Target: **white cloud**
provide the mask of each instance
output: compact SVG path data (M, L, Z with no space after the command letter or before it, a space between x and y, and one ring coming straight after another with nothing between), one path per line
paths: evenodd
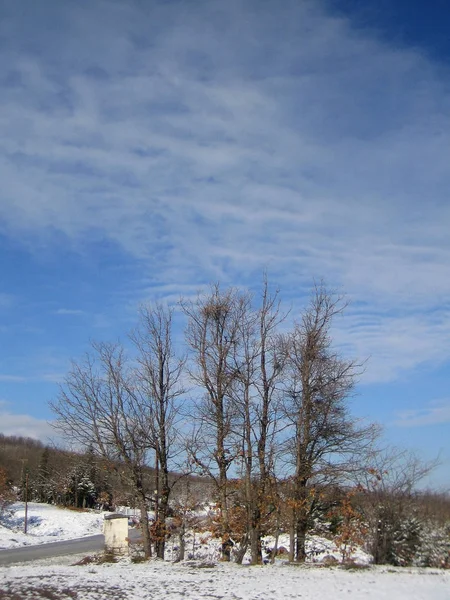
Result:
M336 321L335 338L350 356L368 359L365 371L361 379L364 383L385 382L394 380L419 367L437 368L449 361L448 345L447 341L450 336L450 311L443 310L426 313L405 310L405 314L401 315L391 312L375 312L366 306L359 311L350 305L345 318Z
M450 423L450 399L443 399L445 400L435 401L422 409L412 410L408 410L398 413L398 418L393 424L402 427L419 427L431 425L439 425L447 423Z
M47 442L55 437L54 431L49 422L24 414L13 414L9 412L0 411L0 430L5 436L14 435L38 439L44 442Z
M39 378L39 381L48 382L59 384L63 382L66 376L66 373L56 372L48 372L50 373L46 373L42 374Z
M450 295L450 261L447 148L450 142L450 96L444 74L415 50L400 50L352 29L347 21L330 17L319 2L286 2L275 17L251 2L203 3L196 8L97 2L94 6L69 8L63 19L57 9L51 19L62 18L64 42L56 55L46 54L47 43L42 45L42 55L16 51L14 29L9 35L10 52L4 59L20 84L6 87L0 101L2 203L0 209L4 232L33 244L34 239L52 240L55 230L81 251L91 239L106 239L141 260L162 284L154 291L174 297L173 286L187 289L219 278L225 284L249 281L266 266L287 294L301 296L306 282L322 277L345 290L363 308L351 314L338 338L361 356L371 355L366 380L389 380L421 364L450 360L448 312L440 308ZM82 314L62 307L57 314ZM32 39L40 33L29 24Z
M10 294L6 293L0 293L0 310L5 310L13 306L14 302L14 296Z
M55 314L59 315L68 316L80 316L85 314L83 310L78 309L60 308L55 311Z
M27 381L27 378L23 376L14 375L6 374L0 374L0 382L11 383L22 383Z

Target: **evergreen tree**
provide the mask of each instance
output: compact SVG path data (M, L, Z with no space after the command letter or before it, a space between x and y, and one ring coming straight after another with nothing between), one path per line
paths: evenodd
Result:
M53 500L53 496L51 478L51 471L49 465L49 450L46 446L42 452L38 468L35 486L36 494L36 499L40 502L50 502Z

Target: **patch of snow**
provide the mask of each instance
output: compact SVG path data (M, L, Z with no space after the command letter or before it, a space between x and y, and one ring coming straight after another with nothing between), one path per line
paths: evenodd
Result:
M45 504L33 503L28 504L27 534L23 533L24 528L25 508L24 503L15 503L10 509L8 513L2 516L0 523L0 549L40 544L49 542L69 540L102 533L103 514L91 512L77 512Z
M9 597L21 597L26 598L51 597L60 600L72 600L74 592L84 600L153 600L160 597L169 600L197 600L201 598L227 598L231 600L262 600L268 598L296 599L347 600L388 600L420 600L431 598L435 600L449 600L450 572L419 569L372 568L354 571L347 571L335 568L303 567L288 565L282 562L272 566L243 567L233 564L219 564L212 566L189 562L174 565L160 560L141 564L130 564L129 560L124 559L117 564L88 565L84 566L55 566L21 565L0 569L0 589Z
M306 542L306 552L307 556L306 563L320 563L332 559L338 562L342 562L342 555L335 543L331 540L317 535L308 535ZM371 563L372 557L359 547L355 552L352 553L351 558L354 562L360 565L367 565ZM287 552L289 549L290 540L288 534L283 534L279 536L278 545L278 549L282 548ZM264 546L267 552L274 547L275 539L269 536L264 539Z

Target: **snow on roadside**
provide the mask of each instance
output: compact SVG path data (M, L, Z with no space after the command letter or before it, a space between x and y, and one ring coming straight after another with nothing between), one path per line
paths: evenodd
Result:
M187 560L220 561L221 543L220 539L214 538L210 532L206 532L194 534L192 530L188 530L185 535L185 556ZM329 562L340 563L342 559L341 553L333 541L320 536L312 535L307 537L306 546L307 555L306 564ZM178 544L178 536L173 536L166 543L166 560L173 561L177 558ZM352 560L359 565L369 565L372 561L372 557L361 548L357 548L351 555ZM288 534L279 535L278 546L280 558L287 558L290 543ZM268 536L263 539L263 556L268 560L275 543L275 538ZM243 564L249 564L251 558L249 549L244 557Z
M28 534L23 534L25 510L24 503L16 503L11 508L9 514L3 515L0 521L0 549L4 549L79 538L102 533L103 514L88 512L76 512L45 504L33 503L28 503Z
M307 553L306 563L321 563L324 561L333 560L337 563L342 562L342 557L341 553L333 541L321 536L313 535L308 535L306 541L306 555ZM351 559L359 565L369 565L372 561L372 557L361 548L357 548L351 555ZM283 534L279 536L278 544L278 548L283 548L286 555L290 545L289 534ZM275 541L273 537L268 536L264 539L265 547L269 549L273 548Z
M23 534L24 522L24 503L17 503L12 506L9 516L4 514L0 520L0 549L5 549L84 537L102 532L103 514L91 512L79 512L39 503L28 503L28 534ZM186 559L218 561L220 557L221 542L207 532L195 534L189 530L186 534ZM307 538L307 562L321 562L330 558L340 562L340 553L333 542L322 537L312 535ZM167 560L172 561L176 559L178 547L178 536L173 536L167 542ZM370 556L359 549L353 556L358 564L370 564ZM287 535L281 535L279 541L279 547L289 548L289 539ZM270 550L274 544L274 538L268 537L264 539L265 550ZM246 553L244 563L250 562L250 552Z
M3 592L3 598L54 598L60 600L78 598L84 600L154 600L158 598L169 600L197 600L201 598L228 598L236 600L263 600L269 598L319 600L426 600L449 600L450 572L427 569L397 569L372 567L368 569L347 571L336 568L303 567L288 565L280 561L274 566L245 567L220 563L209 569L199 563L192 562L173 564L155 561L145 564L131 564L126 559L117 564L88 565L84 566L41 566L29 564L0 569L0 588Z

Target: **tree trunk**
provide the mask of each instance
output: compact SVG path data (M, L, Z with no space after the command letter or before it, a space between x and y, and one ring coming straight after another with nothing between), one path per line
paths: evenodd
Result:
M141 523L141 527L143 538L143 542L145 558L151 558L152 554L151 541L149 526L149 521L146 501L145 496L141 500L140 505Z
M179 537L179 547L178 554L177 558L175 562L179 562L184 560L185 556L185 524L184 517L180 526Z
M258 507L253 511L252 520L252 524L250 532L251 542L251 565L261 564L262 560L261 543L261 531L260 527L261 519L261 512Z
M156 554L158 558L164 559L165 553L166 531L166 522L168 510L170 490L167 463L164 456L161 456L161 468L159 472L161 479L160 502L157 508L158 519L156 525L156 540L155 544Z
M230 538L230 529L228 515L227 465L224 457L225 453L223 446L223 433L220 436L220 443L218 444L220 455L219 467L220 477L219 481L220 483L220 499L221 505L220 509L221 515L222 539L222 561L229 562L231 558L231 550L233 543Z
M221 509L222 531L222 544L221 548L222 552L222 560L226 562L230 562L231 558L231 551L233 544L230 534L230 528L228 518L228 509L227 502L228 502L226 486L222 484L222 498L221 500L222 504ZM226 484L226 473L225 475L225 484Z
M276 557L278 553L279 534L280 532L277 523L277 527L275 537L275 541L274 546L271 553L271 561L270 559L271 564L274 564Z
M292 562L294 561L295 553L295 512L293 511L292 517L290 525L290 540L289 557L289 561Z
M223 538L222 545L221 549L222 559L225 562L230 562L231 558L231 551L233 544L228 534L225 534Z
M295 533L296 537L295 542L295 562L304 562L306 558L306 536L308 528L308 519L306 514L300 514L297 518L295 528Z
M248 533L246 533L240 542L239 547L236 553L236 558L235 560L237 564L242 564L244 558L248 548L249 538L249 537Z

